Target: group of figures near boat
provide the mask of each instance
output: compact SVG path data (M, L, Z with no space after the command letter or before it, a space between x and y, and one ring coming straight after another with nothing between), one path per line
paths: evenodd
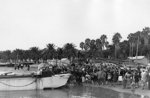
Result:
M147 85L147 87L150 86L149 82L148 81L150 81L149 70L138 67L133 69L134 68L131 68L121 67L115 64L111 63L101 62L103 63L99 63L99 66L94 65L96 64L88 63L83 63L77 64L73 63L67 66L63 65L61 66L57 65L53 65L46 63L42 63L38 65L38 71L33 73L29 75L11 75L1 76L0 79L0 90L25 90L38 89L53 88L57 88L66 85L67 83L72 84L78 84L89 83L101 85L108 85L112 86L121 85L124 87L122 88L128 88L133 86L139 88L141 85L143 90ZM147 83L147 81L148 82L148 86Z
M26 67L29 72L30 68L30 64L26 63L22 64L24 63L18 63L14 64L14 69L17 70L22 69Z
M116 64L103 62L98 65L100 66L96 66L93 64L81 64L80 66L73 64L72 67L73 65L72 73L74 77L73 76L73 80L80 84L81 83L89 83L101 85L106 85L113 86L122 85L122 86L124 89L129 88L138 88L140 87L142 89L150 89L150 72L148 67L142 67L138 66L134 68L123 66L118 65Z
M67 72L61 72L63 71L59 70L61 68L57 68L57 70L53 65L53 70L52 68L49 64L41 63L43 64L39 64L38 66L42 65L42 67L39 67L37 71L35 72L34 72L27 74L14 74L10 72L2 74L0 77L0 90L30 90L41 89L54 88L58 88L63 86L66 85L67 82L71 74L66 71ZM20 69L21 72L24 69ZM44 65L49 65L47 66Z

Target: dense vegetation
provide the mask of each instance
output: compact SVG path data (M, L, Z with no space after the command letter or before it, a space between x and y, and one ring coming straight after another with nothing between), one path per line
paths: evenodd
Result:
M22 60L31 59L36 61L40 59L46 60L49 59L56 59L67 58L71 59L78 58L83 59L88 58L97 59L101 58L114 59L125 59L130 56L143 55L149 58L150 54L150 39L149 37L150 29L149 27L145 27L140 31L135 32L128 35L127 40L125 40L121 41L122 37L120 33L118 33L118 32L113 35L112 42L114 44L109 44L109 42L107 40L107 35L104 34L99 37L100 38L94 39L86 38L85 41L81 42L79 46L80 46L81 50L76 49L75 45L72 43L67 43L62 47L56 48L54 44L51 43L47 44L46 48L42 49L40 49L37 47L31 47L30 49L26 50L20 49L16 49L12 51L9 50L3 51L0 53L0 59L6 61L19 59Z

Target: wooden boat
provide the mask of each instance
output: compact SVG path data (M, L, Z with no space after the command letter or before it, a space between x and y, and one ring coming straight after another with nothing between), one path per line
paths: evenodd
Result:
M6 72L5 75L1 75L0 78L0 91L18 90L34 90L39 89L54 88L58 88L63 86L66 85L67 82L70 76L70 74L69 73L65 74L58 74L46 77L44 77L36 75L32 76L34 75L13 75L15 74L6 75Z

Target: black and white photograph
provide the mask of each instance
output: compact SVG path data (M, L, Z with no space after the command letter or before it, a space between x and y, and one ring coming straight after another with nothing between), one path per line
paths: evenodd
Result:
M150 0L0 0L0 98L150 98Z

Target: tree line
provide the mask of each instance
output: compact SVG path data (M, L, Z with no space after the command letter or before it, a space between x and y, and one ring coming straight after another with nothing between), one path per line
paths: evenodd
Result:
M47 47L43 49L39 49L39 47L32 47L27 50L20 49L16 49L12 51L9 50L3 51L0 52L0 58L2 61L6 61L13 60L11 61L20 60L28 60L26 59L30 60L37 61L41 59L43 60L52 59L57 59L66 58L71 59L71 57L75 57L76 55L77 49L76 49L74 44L70 43L65 44L62 48L58 47L58 48L52 43L50 43L45 46Z
M20 49L16 49L12 51L9 50L3 51L0 52L0 59L8 61L9 60L18 60L16 59L23 60L31 59L35 61L36 61L40 59L46 60L49 59L59 59L63 58L74 59L78 59L82 60L89 59L97 59L101 58L112 59L121 59L123 60L130 56L136 56L141 55L145 56L149 58L150 52L150 29L149 27L145 27L140 31L134 32L129 34L126 40L121 41L122 37L120 33L118 32L115 33L112 38L112 44L110 44L107 40L107 35L104 34L99 37L100 38L94 39L86 38L86 39L79 44L79 45L81 49L77 49L75 45L72 43L67 43L62 47L57 47L52 43L47 44L45 48L44 49L40 49L37 47L32 47L27 50Z

